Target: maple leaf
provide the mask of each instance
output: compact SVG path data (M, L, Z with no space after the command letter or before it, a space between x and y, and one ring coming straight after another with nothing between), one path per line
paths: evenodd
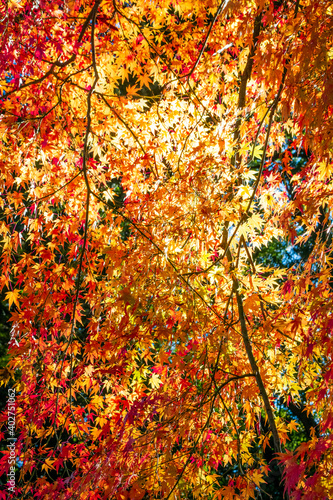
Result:
M42 470L45 470L46 472L50 469L52 469L54 468L53 465L55 461L51 459L47 458L49 459L44 460L46 461L42 464Z
M144 74L139 75L140 87L141 89L144 86L149 87L150 83L152 83L152 79L150 77L147 73L142 73Z
M256 486L260 486L260 482L261 483L265 482L263 478L263 474L257 470L255 470L252 475L251 477Z
M18 307L19 307L19 290L17 289L12 290L14 291L8 291L5 296L6 298L9 302L9 307L10 309L13 303Z
M156 373L152 373L150 379L150 384L153 389L158 389L161 383L162 383L159 377Z
M126 87L126 94L129 96L133 96L138 94L139 87L138 87L135 85L131 86Z

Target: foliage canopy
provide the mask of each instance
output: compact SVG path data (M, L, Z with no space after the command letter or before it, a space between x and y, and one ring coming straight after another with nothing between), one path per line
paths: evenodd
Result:
M10 360L1 378L17 392L17 494L19 498L68 499L228 499L269 498L269 484L274 472L289 499L333 498L332 425L332 220L333 9L330 0L223 0L161 0L155 1L83 0L8 0L2 7L0 67L1 198L2 268L0 284L12 313ZM304 430L304 442L291 447L290 440L298 427ZM8 452L2 453L1 469L8 472ZM2 438L7 433L4 413Z

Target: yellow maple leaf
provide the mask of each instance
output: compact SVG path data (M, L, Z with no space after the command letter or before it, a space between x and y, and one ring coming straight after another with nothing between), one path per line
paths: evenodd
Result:
M140 87L141 89L144 86L149 87L149 85L152 81L148 74L147 73L143 73L145 74L139 75Z
M54 462L54 460L50 459L46 459L44 464L42 466L42 470L48 471L48 469L54 469L53 465L52 465Z
M156 373L153 373L150 379L150 383L151 387L155 389L155 388L158 389L161 383L162 383L160 379Z
M139 90L137 86L135 85L131 86L126 87L126 94L129 96L136 95L138 94L138 90Z
M264 482L263 478L263 474L261 473L257 470L255 470L252 476L252 479L256 486L259 486L261 482Z
M18 307L19 307L19 300L18 302L19 294L19 290L15 289L17 290L10 291L6 293L6 299L8 299L9 303L9 307L10 309L13 303Z
M294 430L297 431L298 425L299 424L295 421L293 420L292 419L288 425L289 430L292 431Z

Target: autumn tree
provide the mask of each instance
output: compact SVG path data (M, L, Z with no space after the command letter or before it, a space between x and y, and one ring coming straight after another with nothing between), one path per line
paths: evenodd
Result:
M0 283L11 311L10 359L1 379L16 391L16 497L24 499L232 499L269 498L273 471L285 499L332 499L332 325L332 213L333 9L329 0L225 0L157 1L7 0L1 7L1 195L2 271ZM276 266L270 257L279 248L288 248L289 257ZM298 447L290 446L290 440L301 425L306 437ZM7 412L2 413L2 438L7 438ZM1 460L1 470L8 473L9 462L6 450Z

